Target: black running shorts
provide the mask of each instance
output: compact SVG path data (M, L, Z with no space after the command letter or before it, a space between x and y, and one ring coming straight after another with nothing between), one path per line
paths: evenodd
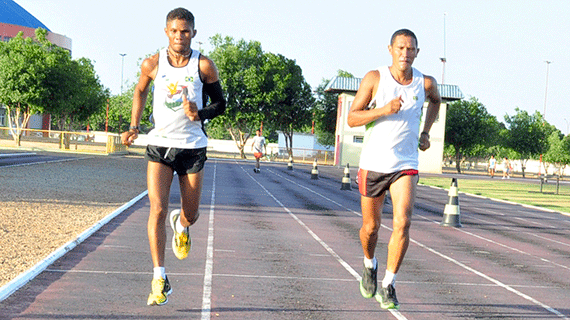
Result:
M154 146L149 145L146 149L145 159L149 161L161 163L170 167L180 176L190 174L197 173L202 170L207 159L206 154L206 148L190 149L171 148Z
M367 197L374 197L372 198L380 197L385 191L389 190L390 186L397 180L401 177L407 175L418 175L418 170L411 169L399 171L394 173L385 174L367 170L359 169L358 174L358 182L359 190L361 195Z

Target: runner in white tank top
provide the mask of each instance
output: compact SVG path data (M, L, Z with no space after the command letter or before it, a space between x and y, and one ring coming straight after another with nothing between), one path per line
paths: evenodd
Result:
M394 80L387 65L378 69L380 79L375 97L371 101L369 108L384 106L396 97L401 97L402 105L399 112L382 117L366 125L366 131L360 159L360 168L381 173L393 173L401 170L418 168L418 139L420 122L423 105L425 100L424 77L417 69L412 68L413 74L412 82L407 85L403 85Z
M188 91L187 99L195 103L199 111L203 107L202 96L203 84L200 78L199 69L199 60L201 55L197 50L192 50L187 65L182 67L173 67L168 60L167 47L159 51L158 69L154 82L153 113L155 128L148 135L149 145L167 147L191 149L207 147L208 141L203 129L201 121L191 121L186 115L183 108L183 92Z
M421 74L412 65L419 51L416 36L409 30L403 29L395 32L388 48L392 58L392 65L368 72L361 83L348 115L348 126L366 126L365 142L361 153L360 168L358 176L363 222L359 234L364 254L364 268L360 288L361 294L367 298L376 297L383 309L399 309L395 288L395 279L409 245L409 231L416 190L418 159L418 141L421 151L429 148L429 131L437 116L441 101L435 79ZM385 274L380 289L377 285L378 262L375 256L375 252L385 194L389 189L393 205L393 230L388 246L388 254ZM422 132L418 134L424 100L429 101L426 118Z
M168 48L164 49L143 61L139 80L134 90L131 122L129 130L121 135L122 142L128 146L138 137L140 121L152 80L155 84L153 106L155 129L149 133L150 141L145 156L148 160L147 172L148 194L150 205L150 211L148 221L148 235L153 268L153 276L150 293L147 300L147 305L165 305L172 290L164 267L166 235L165 225L169 225L173 228L172 249L177 259L184 259L188 256L191 245L189 227L197 221L206 156L207 138L202 128L204 120L211 119L224 112L226 104L218 77L218 71L212 60L191 49L191 39L195 36L194 17L191 12L183 8L177 8L168 13L165 30L169 43ZM173 210L169 216L170 188L176 171L180 188L180 210ZM203 95L207 95L211 102L204 107Z

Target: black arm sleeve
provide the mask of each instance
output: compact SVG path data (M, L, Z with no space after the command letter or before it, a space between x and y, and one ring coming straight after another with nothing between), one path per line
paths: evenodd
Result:
M206 106L202 109L198 111L198 115L201 121L208 119L212 119L217 116L223 114L226 108L226 101L223 95L222 89L219 81L212 83L205 83L203 86L205 94L210 98L210 104Z

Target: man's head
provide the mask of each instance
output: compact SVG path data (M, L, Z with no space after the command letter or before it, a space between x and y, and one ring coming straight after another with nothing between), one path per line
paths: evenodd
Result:
M261 136L261 132L260 129L257 129L256 131L256 135L259 136Z
M194 17L191 12L183 8L176 8L168 13L166 21L166 28L164 29L166 34L169 39L169 48L176 53L185 54L190 50L191 40L196 35L196 31L194 28Z
M188 22L191 26L193 29L195 26L194 17L192 13L186 9L184 8L176 8L169 12L166 19L166 24L168 27L168 23L173 20L183 20Z
M418 41L416 36L411 30L407 29L402 29L395 31L391 38L390 44L391 46L393 45L396 38L397 37L402 35L405 36L412 37L415 41L416 49L418 46Z
M411 70L412 65L419 52L419 48L417 46L418 41L414 33L407 29L402 29L395 32L391 38L391 42L388 48L393 60L392 62L392 66L403 72Z

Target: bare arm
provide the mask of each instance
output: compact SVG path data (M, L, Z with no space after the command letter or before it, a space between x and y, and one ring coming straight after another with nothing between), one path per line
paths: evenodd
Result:
M433 77L429 76L424 76L424 81L426 97L428 101L428 105L423 130L420 136L419 140L420 150L425 151L430 147L429 136L429 132L432 126L438 115L441 102L441 98L437 86L437 82Z
M368 109L368 106L376 93L378 84L380 79L380 74L376 69L367 73L363 79L357 92L347 118L347 122L350 127L355 127L365 125L378 119L385 116L396 113L400 110L402 101L401 97L396 97L384 106Z
M158 54L155 55L144 60L141 67L141 74L138 82L134 90L132 111L131 114L131 121L130 126L135 127L139 126L148 95L151 81L155 79L158 63ZM130 130L121 134L122 143L126 145L131 145L138 136L138 130Z

